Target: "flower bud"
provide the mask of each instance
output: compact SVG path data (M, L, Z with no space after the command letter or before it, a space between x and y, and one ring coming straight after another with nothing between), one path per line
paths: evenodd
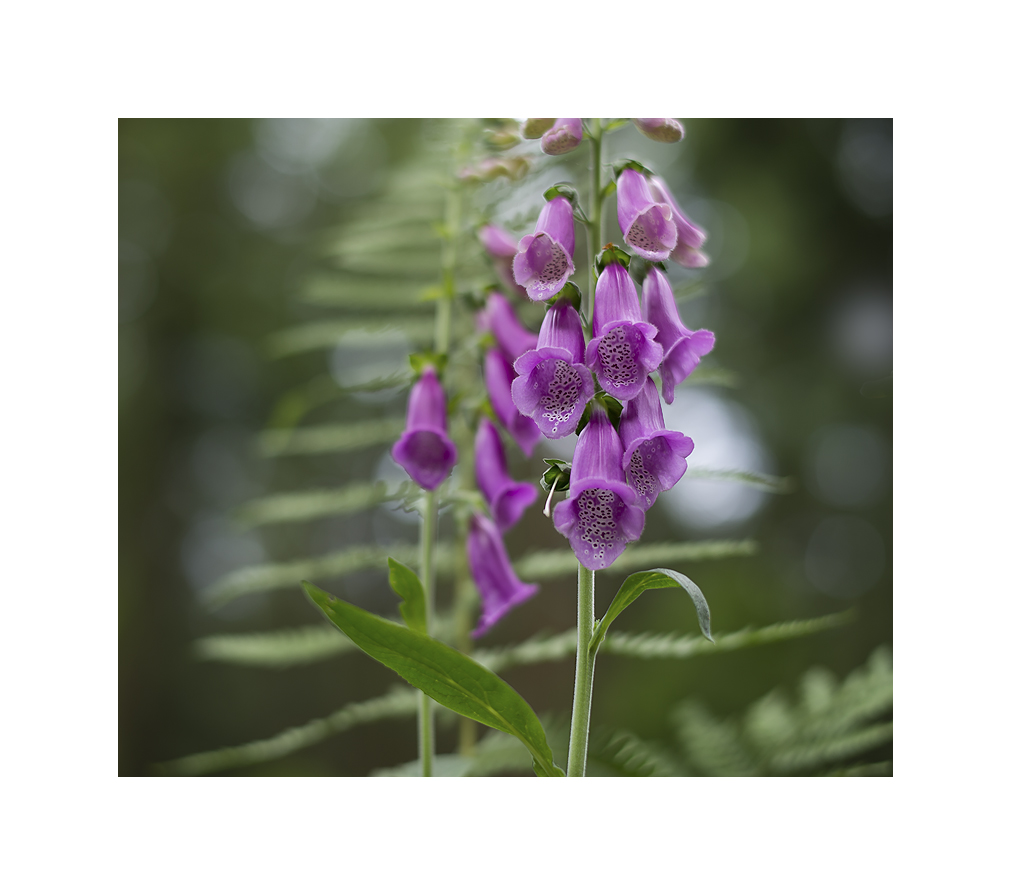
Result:
M430 491L436 490L449 474L457 459L457 450L453 442L448 438L445 394L433 366L427 366L409 396L405 431L391 449L391 457L407 471L411 478L421 487Z
M528 119L523 120L520 130L522 137L529 139L535 139L539 138L551 128L557 119L539 118Z
M679 120L671 118L634 118L633 122L640 133L652 140L665 143L677 143L684 137L684 128Z
M577 148L582 139L582 121L578 118L557 119L553 127L541 136L541 148L544 153L550 155L562 155Z

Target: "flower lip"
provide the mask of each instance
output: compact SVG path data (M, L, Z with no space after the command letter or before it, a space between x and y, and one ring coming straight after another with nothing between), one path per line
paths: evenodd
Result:
M652 507L661 491L666 491L679 481L687 469L686 457L694 450L694 442L682 433L665 429L659 397L655 384L649 379L639 396L629 402L623 410L619 426L619 435L623 447L622 466L645 509Z
M521 582L512 567L499 530L488 518L476 512L470 519L466 548L471 573L481 598L483 610L478 626L472 633L473 638L481 637L511 609L535 595L540 590L538 586Z
M678 243L679 231L671 204L657 197L651 190L645 176L634 168L628 167L619 174L617 185L617 213L624 240L633 252L649 260L661 261L666 259Z
M528 297L535 301L544 301L558 293L575 270L572 259L575 249L575 242L572 206L564 196L557 196L544 203L536 223L534 233L524 236L520 241L513 262L513 276L518 285L526 290Z
M657 175L652 175L648 181L649 192L656 202L667 204L672 210L673 220L677 227L678 233L678 242L683 244L687 247L698 249L703 245L707 238L706 232L687 217L677 202L663 178Z

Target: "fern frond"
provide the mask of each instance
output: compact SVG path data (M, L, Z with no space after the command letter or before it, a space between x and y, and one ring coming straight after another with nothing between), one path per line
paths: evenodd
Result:
M194 642L194 652L197 659L249 666L282 668L324 660L354 650L356 646L334 626L311 625L300 628L247 634L224 634L205 637Z
M318 489L307 491L276 494L249 502L237 510L235 516L237 522L248 528L277 523L306 521L318 518L352 514L388 501L405 499L409 493L406 487L390 494L385 483L357 482L339 489Z
M588 755L587 776L686 776L685 770L668 749L659 744L645 741L629 731L602 732L595 730L591 733Z
M347 705L324 718L316 719L296 728L291 728L273 737L238 746L203 752L155 765L156 772L167 775L191 776L202 775L277 759L322 741L329 737L358 725L384 719L411 716L417 709L416 691L398 686L382 697Z
M378 277L368 277L340 272L318 272L306 277L302 282L299 292L299 299L308 304L355 312L396 312L415 311L423 293L431 285L429 281L415 278L407 279L386 276Z
M740 540L724 540L654 543L630 547L606 569L602 570L602 574L621 574L652 566L753 555L757 552L757 544L753 539ZM531 552L513 563L518 576L524 579L541 580L577 573L577 565L575 557L570 548Z
M327 453L340 453L387 444L392 444L404 429L403 419L374 419L354 423L334 424L285 429L269 429L261 432L258 440L260 452L265 457Z
M299 325L277 332L268 339L267 350L270 358L279 359L320 349L333 348L350 331L361 330L372 333L397 332L410 341L422 346L428 346L433 338L432 308L422 308L405 317L403 312L394 319L389 316L357 316L325 319Z
M730 481L751 486L763 491L780 494L791 493L797 488L796 482L793 478L775 476L767 474L735 470L722 470L693 467L689 467L686 476L692 478L700 478Z

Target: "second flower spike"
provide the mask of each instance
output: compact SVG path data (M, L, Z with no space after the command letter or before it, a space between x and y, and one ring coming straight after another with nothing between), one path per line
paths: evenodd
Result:
M405 431L391 449L392 458L406 470L413 480L424 489L434 491L450 473L457 460L457 449L447 434L446 397L433 366L427 366L409 396Z

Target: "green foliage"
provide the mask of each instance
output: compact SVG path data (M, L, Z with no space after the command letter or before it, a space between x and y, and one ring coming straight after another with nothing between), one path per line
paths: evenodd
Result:
M353 650L354 646L345 636L331 626L314 625L293 629L286 629L250 634L226 634L210 636L197 640L194 644L194 655L201 660L256 667L281 668L321 661Z
M307 521L323 517L349 515L388 501L405 499L412 491L407 483L395 492L390 493L385 483L356 482L342 488L334 489L318 489L289 493L280 493L252 501L239 508L235 515L236 521L248 528L271 524Z
M587 776L688 776L684 768L668 748L659 743L645 741L629 731L593 731L590 738Z
M892 723L884 717L890 713L892 704L892 671L890 651L882 646L873 653L866 665L853 671L841 684L826 668L811 668L801 679L798 698L793 703L776 689L753 704L740 719L717 719L700 703L691 700L677 707L671 716L688 762L700 774L710 776L890 774L890 762L860 763L859 757L892 741Z
M352 423L332 424L286 429L268 429L259 435L259 446L261 454L266 457L304 454L343 453L374 446L393 443L403 430L404 424L402 420L392 419L375 419Z
M388 561L390 587L404 600L398 608L409 629L418 633L427 634L425 595L424 588L416 573L405 565L390 557Z
M710 611L702 592L694 582L686 576L673 570L659 568L635 573L627 578L620 587L603 618L596 623L590 643L591 653L597 650L604 639L608 629L620 613L626 608L646 590L679 587L687 592L695 607L700 627L704 636L711 641L710 620Z
M795 492L797 485L793 478L775 476L767 474L735 470L720 470L704 468L690 467L687 472L687 477L694 478L703 478L737 482L771 493L783 494Z
M538 776L564 776L563 771L554 765L542 726L531 708L515 690L491 672L468 657L428 636L397 625L334 597L307 582L302 582L306 593L325 615L367 654L396 672L435 701L464 716L517 737L533 756Z

